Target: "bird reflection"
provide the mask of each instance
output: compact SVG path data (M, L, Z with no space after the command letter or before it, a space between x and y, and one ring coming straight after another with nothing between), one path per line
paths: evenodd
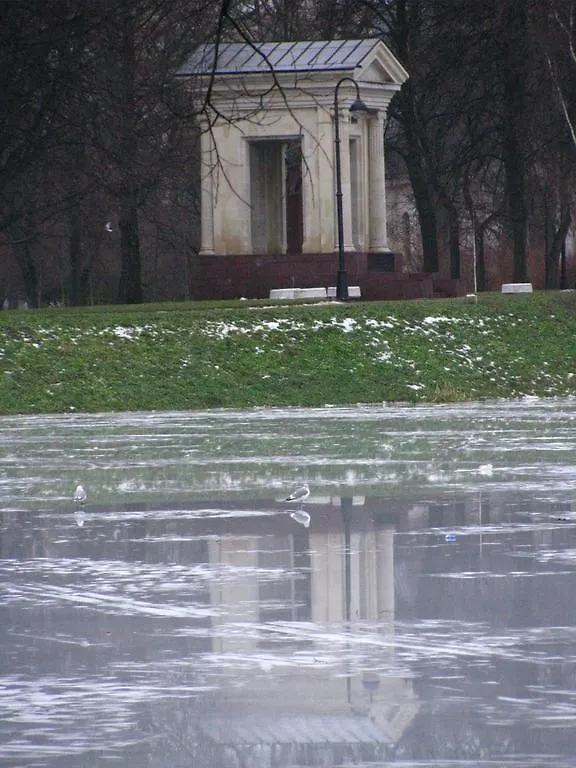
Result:
M87 519L86 514L84 510L80 508L81 509L77 509L74 513L74 517L78 527L83 527Z
M308 528L310 524L311 518L309 514L303 510L298 509L290 513L290 517L297 522L307 528Z

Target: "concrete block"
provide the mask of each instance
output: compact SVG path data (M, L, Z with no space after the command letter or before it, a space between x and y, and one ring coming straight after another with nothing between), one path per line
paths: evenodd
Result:
M349 298L361 298L361 293L360 286L348 286L348 292ZM328 298L336 298L337 289L333 286L331 286L326 289Z
M533 293L533 288L531 283L506 283L501 285L501 292L504 294Z
M312 288L298 288L276 289L270 290L269 297L271 299L296 300L297 299L326 299L327 297L326 289L323 287L316 287Z
M292 300L296 298L296 289L292 288L286 289L274 289L270 290L269 299L277 299Z
M301 299L314 299L312 298L326 299L327 297L326 289L323 287L319 287L315 288L305 288L295 289L296 293L296 298Z

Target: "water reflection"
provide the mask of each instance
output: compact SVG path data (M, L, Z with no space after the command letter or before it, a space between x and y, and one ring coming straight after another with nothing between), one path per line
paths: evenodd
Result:
M50 764L50 752L74 755L76 761L96 745L121 756L128 741L142 739L142 717L155 734L147 759L154 760L174 749L174 722L180 743L185 720L185 749L196 765L233 765L238 749L256 765L266 765L275 750L299 762L335 749L357 755L359 747L373 754L402 733L398 711L391 717L387 700L393 690L396 709L401 695L409 712L414 708L411 686L393 668L393 588L392 529L356 513L349 499L339 510L330 503L314 505L309 530L301 527L272 501L246 507L232 504L213 510L191 506L174 511L154 507L86 509L78 530L78 510L36 514L4 513L2 545L3 607L3 667L20 671L3 679L4 755L12 753L16 763L34 756L35 764ZM379 625L375 635L385 651L387 678L364 666L362 649L354 649L352 617Z
M78 528L78 510L32 513L5 512L2 517L2 665L0 755L7 765L68 765L98 765L94 750L132 765L179 765L212 766L333 765L410 758L404 765L425 765L430 754L447 759L501 755L494 764L512 765L515 753L570 754L576 720L576 609L570 597L575 587L576 530L568 506L543 510L525 499L522 512L496 508L481 499L435 504L362 497L310 499L310 528L299 527L274 499L215 507L194 503L172 510L152 505L87 508ZM456 541L447 545L445 531L455 531Z
M6 440L3 482L9 502L0 513L0 766L98 767L106 761L142 767L255 768L310 766L574 766L576 736L576 518L569 481L551 488L546 479L535 494L518 464L503 456L506 434L492 432L496 417L490 408L482 438L491 462L475 460L471 484L397 494L344 482L314 483L301 511L309 515L308 527L290 515L297 510L284 501L297 472L278 461L267 492L260 484L252 497L237 493L164 495L156 490L142 500L128 494L109 501L93 480L105 477L105 468L93 469L86 505L75 508L69 484L60 504L51 484L49 503L17 504L21 475L5 472L7 457L14 452L12 435ZM572 449L549 427L549 442L538 447L552 475L566 477ZM413 454L415 464L433 463L461 440L462 429L457 410L454 432L445 421L433 455ZM56 469L49 454L45 463L36 457L35 474L66 486L68 470ZM314 477L321 448L299 456L299 476ZM466 476L468 457L455 456L450 477ZM374 446L378 430L370 414L366 434ZM85 439L106 446L111 436L94 432ZM160 423L168 441L165 416L149 428L157 437ZM150 488L144 460L138 470L144 485ZM518 482L502 487L503 469ZM292 423L290 452L300 435ZM278 448L279 433L267 433ZM208 461L198 478L209 475ZM247 473L248 486L259 475ZM543 464L533 478L546 475ZM512 441L520 428L511 424Z

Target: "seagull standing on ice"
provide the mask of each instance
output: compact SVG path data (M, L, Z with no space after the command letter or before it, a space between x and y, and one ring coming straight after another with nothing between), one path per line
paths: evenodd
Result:
M86 501L87 496L86 492L84 488L81 484L78 484L74 493L74 502L79 505L83 505Z
M310 490L308 484L303 484L303 485L296 487L289 495L285 500L287 502L297 501L301 504L308 498L310 494Z

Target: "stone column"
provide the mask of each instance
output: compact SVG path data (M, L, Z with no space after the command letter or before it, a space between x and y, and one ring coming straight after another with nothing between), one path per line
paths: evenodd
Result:
M307 153L309 166L303 170L306 185L303 178L304 231L305 252L316 253L333 253L336 234L335 167L334 150L334 124L332 112L321 107L317 107L317 136L315 140L305 137L305 145L310 147L313 142L314 164L310 162L311 152ZM313 216L315 220L309 228L305 219L309 216ZM317 233L317 238L312 238L312 232ZM309 201L313 201L312 207Z
M321 119L318 114L316 122L316 133L312 135L302 132L301 137L302 165L302 199L303 233L302 253L319 253L323 250L322 233L323 220L327 217L324 211L320 208L321 193L320 189L319 158L323 149L320 144L320 137L325 141L323 133L326 133L326 126L321 123ZM329 183L330 173L325 173L324 178L324 184ZM328 124L328 141L329 143L330 130ZM331 236L330 239L330 247L324 250L331 250ZM326 196L330 197L330 188Z
M213 191L214 155L213 142L211 132L206 121L202 121L200 141L201 145L201 242L200 255L214 255L214 198Z
M339 123L340 147L341 175L343 227L343 243L345 251L355 251L352 235L352 212L351 189L350 159L349 123L348 110L341 109ZM337 212L335 206L335 214L336 250L338 250L337 231Z
M318 211L314 211L313 188L310 177L310 168L313 163L312 154L309 150L307 137L301 134L300 138L301 144L301 171L302 175L301 179L302 189L302 252L306 253L310 251L309 244L313 236L313 230L314 222L319 220L319 215Z
M368 154L369 180L369 251L376 252L389 251L387 236L385 176L384 153L384 115L380 112L370 118L368 127L369 131L369 150Z

